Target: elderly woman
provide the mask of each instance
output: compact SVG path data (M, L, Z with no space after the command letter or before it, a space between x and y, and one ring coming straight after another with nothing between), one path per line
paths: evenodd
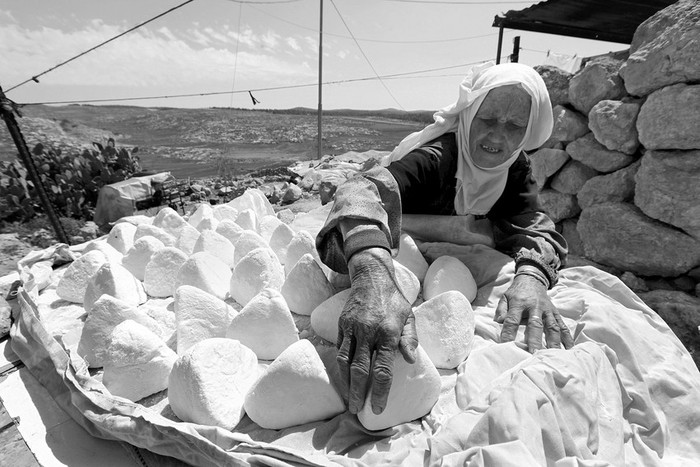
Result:
M388 157L383 166L354 177L339 188L330 214L317 239L317 247L323 261L335 271L351 275L351 293L339 322L337 358L351 413L357 413L364 404L367 389L372 379L372 408L375 413L383 412L391 385L394 354L398 349L407 362L414 362L417 339L411 305L397 289L390 250L397 248L401 229L424 240L465 244L484 243L515 257L516 276L497 306L495 319L502 324L501 341L512 341L522 320L526 321L527 344L531 352L541 348L543 331L547 347L573 346L572 337L546 292L557 282L557 271L565 259L567 247L563 237L556 232L554 224L538 207L536 187L532 179L525 150L537 149L549 138L552 127L551 103L544 82L532 68L519 64L488 64L474 68L461 84L458 102L435 113L435 122L424 129L405 138ZM490 221L489 229L481 228Z

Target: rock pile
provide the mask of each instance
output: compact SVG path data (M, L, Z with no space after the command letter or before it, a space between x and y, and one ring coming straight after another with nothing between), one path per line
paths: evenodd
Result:
M654 15L639 26L628 53L595 57L574 75L549 67L538 67L553 97L555 123L552 138L539 150L531 154L533 175L540 189L540 202L569 243L571 258L570 265L593 264L620 276L624 282L644 299L647 291L657 289L674 290L666 297L682 306L693 300L695 309L684 326L692 327L695 344L700 344L696 329L700 319L700 301L687 294L700 295L700 118L700 26L700 4L693 0L681 0ZM677 317L664 316L663 310L656 308L668 322L677 322Z

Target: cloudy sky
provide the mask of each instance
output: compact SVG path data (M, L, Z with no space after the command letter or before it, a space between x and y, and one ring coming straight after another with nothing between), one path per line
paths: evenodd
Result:
M178 107L252 107L250 90L263 108L288 108L300 106L318 108L319 0L196 0L55 70L8 92L8 97L19 103L69 101L213 93L218 95L125 101L121 104ZM434 110L454 101L459 82L472 63L496 58L498 30L492 26L494 16L510 10L520 10L537 2L528 1L460 0L323 0L323 89L323 108ZM6 90L132 27L183 3L186 0L0 0L0 86ZM503 56L511 53L513 36L521 36L520 62L535 66L550 59L592 55L625 49L626 45L507 30L504 35Z

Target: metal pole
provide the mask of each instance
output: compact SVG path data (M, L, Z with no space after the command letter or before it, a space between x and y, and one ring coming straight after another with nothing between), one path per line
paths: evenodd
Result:
M317 133L318 149L317 155L320 160L322 156L322 60L323 26L323 0L320 0L320 15L319 38L319 60L318 83L318 131Z
M18 150L20 159L24 165L33 184L39 196L40 200L53 227L58 240L63 243L70 244L66 234L54 209L53 205L46 192L28 148L13 113L13 104L5 95L0 86L0 112L7 125L9 131Z
M499 27L499 31L498 44L497 49L496 64L500 64L500 60L502 47L503 35L503 26Z

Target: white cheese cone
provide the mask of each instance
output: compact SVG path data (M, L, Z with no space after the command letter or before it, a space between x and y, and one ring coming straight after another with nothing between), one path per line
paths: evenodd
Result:
M280 429L326 419L333 417L345 411L344 403L330 380L324 364L310 341L304 339L290 346L275 360L252 386L245 399L244 408L249 417L261 427L269 429Z
M195 344L177 359L170 374L168 389L169 404L175 414L183 421L207 425L218 426L226 430L232 430L246 413L243 408L245 396L258 377L258 361L254 352L236 340L223 338L211 338Z

